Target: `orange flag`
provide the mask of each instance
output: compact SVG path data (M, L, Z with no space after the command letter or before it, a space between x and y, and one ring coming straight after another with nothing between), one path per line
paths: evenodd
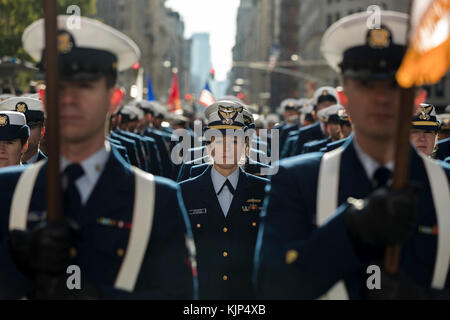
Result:
M178 78L176 73L173 73L173 78L172 85L170 89L168 102L170 107L171 107L171 112L174 112L181 109L181 104L179 87L178 82Z
M419 86L425 84L433 84L438 82L445 74L450 66L450 0L414 0L411 12L411 24L409 46L396 76L399 84L403 87L408 88L414 85Z

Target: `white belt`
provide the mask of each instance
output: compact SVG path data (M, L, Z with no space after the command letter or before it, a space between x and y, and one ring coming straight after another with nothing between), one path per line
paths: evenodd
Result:
M154 176L137 168L133 167L135 175L135 194L132 224L127 249L115 282L115 288L133 292L146 251L151 232L154 214L155 194ZM9 225L9 229L26 230L27 224L27 219L31 197L37 176L41 168L45 161L44 160L34 164L30 165L21 175L15 189L10 210Z
M340 147L332 151L324 154L321 160L319 172L316 211L316 223L318 227L324 224L328 218L338 207L338 197L339 175L341 155L343 151L343 147ZM345 284L343 280L340 280L325 294L318 299L323 300L347 300L349 299Z

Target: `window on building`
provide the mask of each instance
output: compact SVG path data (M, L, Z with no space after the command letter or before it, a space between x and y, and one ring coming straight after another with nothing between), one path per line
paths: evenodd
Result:
M340 14L338 11L335 15L335 21L339 20L340 18Z

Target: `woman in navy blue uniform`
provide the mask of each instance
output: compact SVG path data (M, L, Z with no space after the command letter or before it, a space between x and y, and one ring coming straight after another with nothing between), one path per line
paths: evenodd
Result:
M184 201L186 206L193 230L198 259L199 299L249 299L255 296L251 284L251 276L253 265L253 258L257 232L259 224L259 216L264 196L264 190L267 180L244 172L239 166L239 160L245 158L245 149L248 142L244 137L244 123L242 113L242 105L234 101L221 100L209 106L205 111L208 127L205 136L211 133L210 138L206 138L211 149L211 155L215 163L199 176L185 181L180 184Z

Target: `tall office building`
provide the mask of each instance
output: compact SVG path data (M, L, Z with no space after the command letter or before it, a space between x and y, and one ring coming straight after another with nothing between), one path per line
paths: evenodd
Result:
M192 80L192 88L196 96L198 96L209 78L210 71L212 67L211 60L211 56L210 37L209 33L197 33L192 35L191 42L191 58L190 69Z

